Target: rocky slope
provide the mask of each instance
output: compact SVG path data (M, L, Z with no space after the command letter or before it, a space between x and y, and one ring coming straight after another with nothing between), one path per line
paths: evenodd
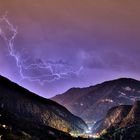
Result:
M90 122L93 123L94 121L98 121L104 118L108 110L113 107L116 106L123 104L130 105L128 104L133 104L136 100L140 99L140 81L128 78L123 78L115 80L105 82L97 85L85 88L73 88L62 94L56 96L51 99L63 105L69 110L76 115L82 117L86 122Z
M105 130L108 130L105 132L107 132L106 136L110 137L110 139L120 140L120 138L124 140L136 140L140 139L140 101L137 101L133 104L135 105L123 105L115 107L109 110L105 118L103 119L101 124L97 131L97 132L101 132Z
M65 132L69 132L73 131L78 132L82 132L86 130L87 126L83 120L70 113L66 108L53 101L38 96L12 82L5 78L1 76L0 77L0 119L2 123L6 122L8 124L18 127L18 128L27 130L30 132L32 128L37 129L48 128L54 128Z
M129 126L140 124L140 101L136 101L138 102L135 102L133 106L132 106L130 111L127 115L121 122L120 127L124 127Z
M96 131L101 131L105 129L108 129L114 127L119 127L124 118L127 116L132 108L132 106L130 105L123 105L115 107L114 107L110 109L107 113L106 117L102 120L99 127Z

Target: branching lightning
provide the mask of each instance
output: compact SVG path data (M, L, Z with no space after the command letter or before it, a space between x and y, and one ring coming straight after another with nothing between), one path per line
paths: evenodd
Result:
M0 38L1 36L4 40L8 48L9 55L15 58L17 66L19 70L20 75L22 79L27 79L30 81L37 81L41 84L43 84L45 82L50 82L61 79L70 78L71 78L72 75L79 75L80 71L84 68L82 66L79 68L75 70L72 66L65 63L60 62L56 61L46 61L39 59L34 58L30 58L30 56L26 54L24 54L24 51L20 52L17 52L14 46L14 42L18 33L18 31L10 22L7 17L7 15L5 15L0 18Z

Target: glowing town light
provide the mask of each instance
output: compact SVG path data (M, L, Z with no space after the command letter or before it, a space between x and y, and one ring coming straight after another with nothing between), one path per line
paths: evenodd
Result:
M88 127L88 128L85 133L89 134L92 133L92 127Z
M87 128L91 131L92 129L92 127Z
M6 125L2 125L3 128L6 128Z

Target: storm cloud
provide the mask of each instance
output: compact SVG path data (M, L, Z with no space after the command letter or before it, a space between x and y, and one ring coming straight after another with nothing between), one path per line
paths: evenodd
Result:
M1 68L0 73L23 86L37 93L42 96L50 97L58 93L62 93L69 88L74 87L80 87L92 85L103 81L121 77L128 77L140 79L139 71L140 69L140 62L139 64L140 56L140 38L140 2L136 0L119 0L115 1L109 0L74 0L68 1L62 0L56 1L58 0L14 0L9 2L9 0L0 0L0 18L7 12L7 17L10 22L18 31L13 43L16 55L20 60L19 64L23 66L18 68L15 58L10 56L6 42L0 37L0 64ZM22 72L22 76L19 74Z

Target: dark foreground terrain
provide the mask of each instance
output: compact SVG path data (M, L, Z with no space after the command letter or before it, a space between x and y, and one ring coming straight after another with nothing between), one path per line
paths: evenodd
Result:
M83 120L69 112L66 108L53 101L38 96L12 82L5 78L1 76L0 77L0 135L1 139L8 140L17 140L32 139L43 140L68 139L72 139L72 137L68 134L69 132L80 133L84 132L87 128L87 126Z
M52 127L42 126L37 124L33 124L25 120L24 122L22 119L22 121L15 119L14 118L14 117L7 113L3 112L2 114L1 112L0 123L0 139L3 140L103 140L101 139L82 138L79 138L81 137L75 138L71 136L67 133L51 128ZM10 118L9 116L10 115Z

